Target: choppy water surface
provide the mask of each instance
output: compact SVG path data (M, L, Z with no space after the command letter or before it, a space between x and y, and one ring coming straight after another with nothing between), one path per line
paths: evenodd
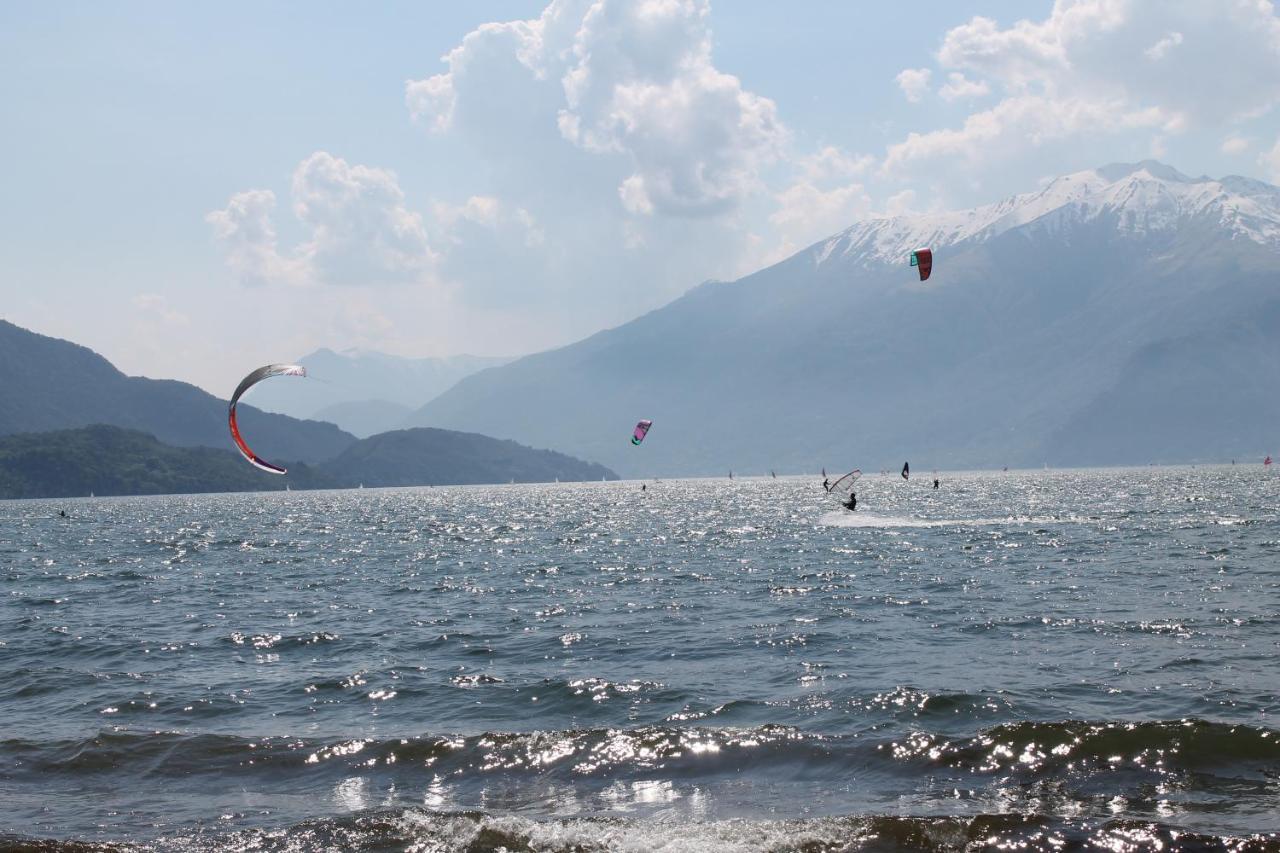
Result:
M944 475L941 490L892 476L864 478L856 516L839 509L811 478L611 483L0 503L0 842L39 839L194 849L643 850L811 850L1003 844L1027 848L1273 845L1280 827L1279 667L1280 481L1256 467Z

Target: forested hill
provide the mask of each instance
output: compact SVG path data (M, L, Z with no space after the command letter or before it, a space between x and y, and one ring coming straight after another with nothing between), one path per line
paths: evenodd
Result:
M106 425L94 425L76 429L12 435L0 438L0 498L19 498L165 494L324 488L469 484L617 478L611 470L567 456L473 434L428 429L406 430L381 435L358 443L336 459L319 465L281 460L288 468L287 476L272 475L250 466L235 451L198 447L172 447L143 432Z

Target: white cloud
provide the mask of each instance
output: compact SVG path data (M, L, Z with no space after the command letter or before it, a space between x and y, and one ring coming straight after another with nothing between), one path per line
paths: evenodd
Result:
M868 155L850 155L837 147L827 145L814 154L800 158L799 164L805 176L811 181L819 181L835 179L846 179L867 173L875 163L874 158Z
M1104 99L1122 98L1137 108L1156 107L1167 113L1182 113L1197 127L1244 116L1280 103L1280 21L1270 0L1220 0L1211 4L1189 0L1057 0L1049 16L1041 22L1020 21L1005 30L989 19L977 18L948 32L937 57L943 67L973 71L998 82L1009 92L1036 91L1051 95L1085 97L1096 91ZM1165 33L1153 45L1151 33Z
M919 69L905 69L899 73L895 79L907 100L913 103L919 103L928 90L932 72L927 68Z
M885 213L889 216L898 216L915 212L916 192L910 188L890 196L887 200Z
M566 139L589 151L623 153L630 159L634 170L624 181L619 193L631 212L701 216L729 212L758 187L760 170L777 159L787 136L772 101L743 89L738 79L717 69L712 62L707 0L601 0L588 9L572 45L573 62L562 77L567 107L559 112L559 126Z
M807 181L801 180L776 195L778 209L768 218L780 239L772 251L773 260L780 259L823 238L846 228L869 213L872 207L871 198L862 184L855 183L824 190Z
M316 152L297 166L292 181L293 212L308 231L308 238L289 253L280 252L272 214L276 197L268 190L251 190L233 195L226 208L206 216L225 252L228 265L247 284L276 283L358 285L424 281L435 260L420 215L409 210L393 172L350 163L325 152Z
M1160 61L1175 47L1179 45L1183 42L1183 37L1181 33L1175 31L1170 33L1158 41L1149 48L1144 51L1144 56L1153 61Z
M1252 146L1252 139L1233 134L1223 139L1220 148L1222 153L1232 156L1242 154Z
M276 203L274 193L267 190L252 190L234 194L224 209L211 212L204 218L212 226L215 238L222 247L228 265L243 284L260 285L276 282L300 283L302 273L301 265L295 260L282 257L277 248L277 235L271 215Z
M1267 173L1269 180L1274 183L1280 183L1280 139L1278 139L1275 145L1269 150L1263 153L1259 157L1259 163L1263 166Z
M730 212L759 187L760 171L778 158L787 135L771 100L745 90L738 79L717 69L712 61L708 0L569 0L556 0L535 20L487 24L470 33L445 59L449 71L406 85L406 100L415 118L437 132L458 126L498 138L523 128L554 129L564 141L595 155L619 158L630 167L614 184L613 200L634 215L708 216Z
M582 334L653 308L700 280L737 275L755 242L750 226L765 224L778 185L807 177L817 192L830 193L872 162L832 148L801 158L773 103L714 64L708 0L552 0L536 18L479 26L445 56L443 72L406 83L406 103L415 120L428 130L427 145L461 144L484 165L475 197L499 199L507 216L524 210L529 226L509 217L490 228L475 206L468 217L456 212L457 201L432 207L440 231L428 224L440 258L436 269L461 300L473 298L489 306L502 294L536 314L539 325ZM542 243L528 245L534 232Z
M1207 131L1268 112L1280 101L1280 18L1270 0L1222 0L1210 4L1193 0L1057 0L1046 18L1003 26L988 18L976 17L947 31L935 59L950 81L938 93L948 100L981 93L972 87L985 87L1001 97L994 106L971 113L959 126L914 133L889 146L883 173L907 176L906 167L955 189L1013 172L1016 159L1037 152L1040 161L1080 168L1081 141L1121 137L1126 151L1165 150L1169 135ZM945 175L944 164L959 156L967 166L963 177ZM918 75L922 68L903 73Z
M300 220L311 227L311 238L300 250L319 280L334 284L363 284L421 280L434 260L420 214L409 211L395 175L389 171L361 165L352 165L325 152L317 152L302 162L294 173L292 184L293 210Z
M1011 152L1034 148L1084 132L1103 127L1115 130L1141 128L1168 128L1174 119L1153 108L1135 112L1124 102L1071 99L1056 100L1044 96L1025 94L1007 98L992 108L969 116L961 128L909 134L905 140L889 147L882 170L891 175L923 161L959 160L970 165L982 163L997 167Z
M971 81L962 72L951 72L948 77L948 82L941 87L939 94L943 99L950 102L964 98L973 98L988 95L991 90L989 84L985 81Z

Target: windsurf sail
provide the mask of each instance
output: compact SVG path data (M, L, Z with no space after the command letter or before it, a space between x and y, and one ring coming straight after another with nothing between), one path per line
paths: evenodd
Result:
M228 412L229 429L234 442L247 461L264 471L277 474L287 474L287 469L264 460L255 454L245 441L240 432L237 421L237 404L242 395L259 382L275 376L306 376L306 368L295 364L272 364L256 369L243 379L230 400Z
M905 462L901 472L901 475L904 480L909 479L910 471L909 466L909 462Z
M920 248L910 253L910 265L914 267L918 267L920 281L924 281L928 279L930 275L932 266L932 253L930 248Z
M631 441L633 445L640 445L643 441L652 424L651 420L646 419L639 421L635 427Z
M828 493L843 493L843 491L848 490L852 485L861 475L860 469L854 469L854 470L840 477L829 485L827 489Z

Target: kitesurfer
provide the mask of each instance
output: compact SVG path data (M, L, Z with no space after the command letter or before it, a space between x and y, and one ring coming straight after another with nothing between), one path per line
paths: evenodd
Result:
M642 484L642 492L645 492L647 488L647 484Z
M64 518L68 517L66 512L64 511L66 510L60 510L59 513L60 517Z
M933 487L936 491L939 487L940 482L938 478L934 478L933 483Z
M857 501L856 496L856 492L851 492L847 501L842 502L843 506L851 511L856 511Z

